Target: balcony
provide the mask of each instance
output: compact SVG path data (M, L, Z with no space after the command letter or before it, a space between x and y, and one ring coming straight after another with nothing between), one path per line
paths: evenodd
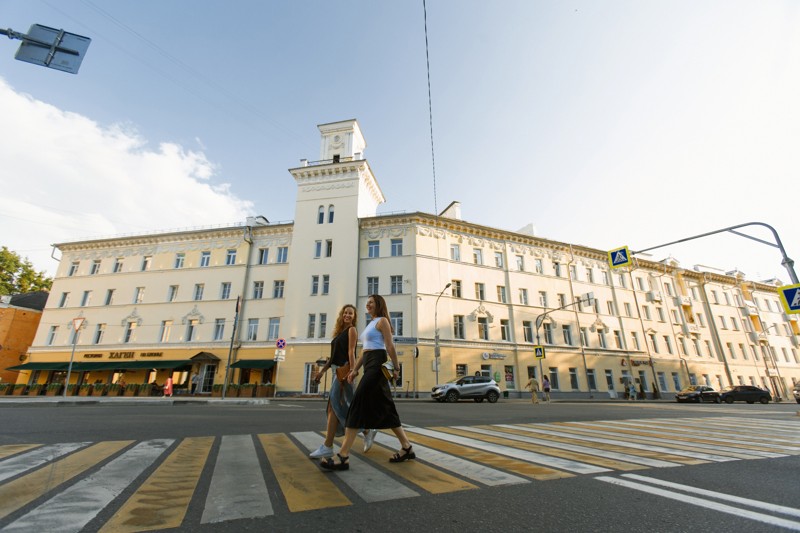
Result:
M658 291L649 291L646 295L646 300L649 302L661 302L662 300L662 296L660 292Z
M674 299L674 304L677 306L683 306L688 307L692 305L691 297L687 296L676 296Z

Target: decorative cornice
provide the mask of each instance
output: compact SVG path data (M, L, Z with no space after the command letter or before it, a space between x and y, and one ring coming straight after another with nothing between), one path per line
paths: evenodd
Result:
M200 312L196 304L190 312L185 315L181 318L181 323L185 325L189 320L194 319L198 319L199 323L202 324L204 323L204 316Z

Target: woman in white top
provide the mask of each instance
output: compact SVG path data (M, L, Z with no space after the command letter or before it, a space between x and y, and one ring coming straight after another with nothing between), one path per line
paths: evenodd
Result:
M360 367L364 365L364 374L357 388L347 417L345 435L338 457L339 463L330 458L320 463L320 467L330 470L349 470L349 451L360 428L391 429L398 439L402 449L390 458L390 462L403 462L416 457L411 444L403 429L391 395L388 381L380 368L390 357L392 365L392 379L399 378L399 367L392 337L393 333L385 300L380 295L370 295L366 305L366 312L373 318L361 335L363 349L361 355L348 376L348 381L352 382Z

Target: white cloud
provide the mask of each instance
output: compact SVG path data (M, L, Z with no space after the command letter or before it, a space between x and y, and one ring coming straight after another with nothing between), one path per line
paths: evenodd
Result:
M0 115L4 118L0 131L0 191L0 244L29 258L37 269L54 274L57 264L51 257L50 244L101 236L236 222L253 212L253 203L233 195L229 184L215 182L215 167L202 152L191 150L174 143L164 142L153 148L128 125L103 126L84 116L64 111L16 91L0 77Z

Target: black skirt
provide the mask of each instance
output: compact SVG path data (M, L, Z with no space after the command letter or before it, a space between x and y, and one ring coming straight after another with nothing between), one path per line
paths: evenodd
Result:
M387 350L370 350L364 353L364 374L359 383L347 416L346 424L347 428L383 429L401 427L401 422L392 398L388 380L384 376L380 367L387 359Z

